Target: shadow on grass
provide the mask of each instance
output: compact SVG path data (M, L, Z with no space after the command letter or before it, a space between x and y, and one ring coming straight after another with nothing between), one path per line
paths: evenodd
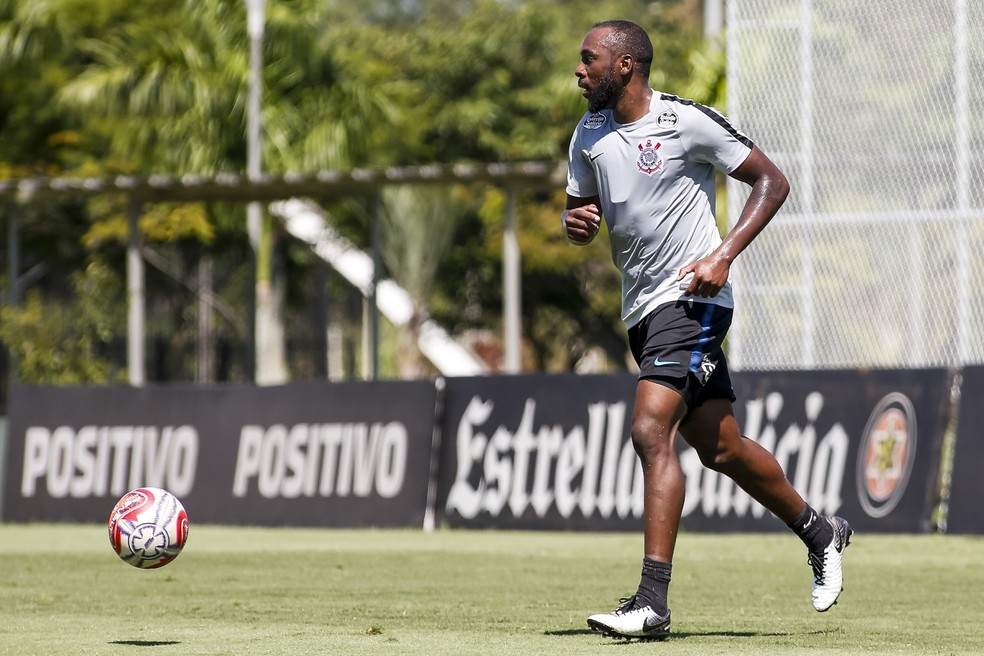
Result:
M110 642L107 644L134 646L139 647L149 647L173 645L180 644L180 641L168 640L115 640Z
M773 637L785 637L823 635L832 632L825 630L813 630L815 631L799 632L788 631L776 632L741 631L704 631L672 632L669 640L674 640L690 638L715 637L744 638ZM588 635L602 636L599 632L584 627L584 629L568 629L552 631L545 631L543 635L554 636L565 636ZM629 641L633 639L625 639L615 638L616 642L620 640Z

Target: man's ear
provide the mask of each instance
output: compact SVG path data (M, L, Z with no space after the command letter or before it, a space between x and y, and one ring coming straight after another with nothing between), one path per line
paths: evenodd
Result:
M633 70L634 66L634 60L631 55L627 54L623 54L619 59L619 67L621 75L627 75Z

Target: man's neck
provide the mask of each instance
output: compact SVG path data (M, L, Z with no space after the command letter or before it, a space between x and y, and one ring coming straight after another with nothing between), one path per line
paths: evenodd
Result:
M627 87L622 97L618 103L613 109L614 120L621 124L625 124L634 122L645 116L649 111L650 104L653 91L648 85L641 85L637 88Z

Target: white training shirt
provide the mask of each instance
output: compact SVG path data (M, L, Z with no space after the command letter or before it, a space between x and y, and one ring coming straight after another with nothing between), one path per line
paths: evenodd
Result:
M754 144L717 111L688 100L654 91L647 116L626 125L615 123L611 109L585 114L573 135L569 151L567 193L574 197L600 196L602 213L608 226L613 260L622 274L622 319L629 328L661 304L687 298L676 278L680 269L711 253L722 241L715 220L715 168L731 174L746 158ZM705 302L734 307L730 280L715 297L696 299Z

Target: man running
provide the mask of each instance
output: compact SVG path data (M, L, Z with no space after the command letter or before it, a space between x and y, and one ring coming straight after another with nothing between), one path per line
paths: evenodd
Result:
M684 478L673 444L678 431L697 452L704 466L729 476L746 492L785 523L804 541L813 573L812 601L817 612L829 610L842 590L842 554L853 532L844 518L820 516L794 489L771 452L741 435L733 410L734 395L722 345L734 312L729 266L781 208L790 188L784 175L757 146L714 109L651 89L648 78L654 50L645 30L628 21L615 20L596 24L581 42L581 60L574 73L589 105L570 143L566 209L562 216L568 239L577 244L588 244L597 235L602 218L607 223L613 259L622 274L622 311L631 349L640 370L630 433L644 473L644 558L638 591L612 612L590 615L588 625L609 636L665 640L671 628L667 596L673 556L684 501ZM751 187L750 195L733 229L722 240L715 222L715 174L718 169Z

